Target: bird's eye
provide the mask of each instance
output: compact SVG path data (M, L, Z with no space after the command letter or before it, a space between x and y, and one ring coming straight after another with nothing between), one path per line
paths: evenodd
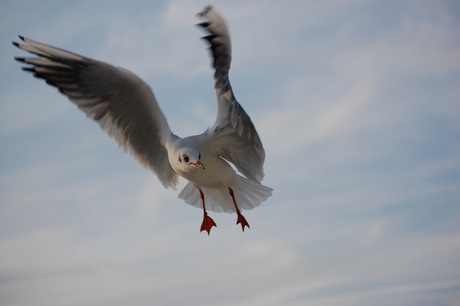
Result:
M186 155L183 156L185 162L189 162L189 157Z

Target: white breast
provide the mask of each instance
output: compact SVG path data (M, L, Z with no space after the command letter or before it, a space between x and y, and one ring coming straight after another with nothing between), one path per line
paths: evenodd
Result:
M178 173L182 176L188 180L195 185L207 188L225 187L229 187L234 185L237 179L237 175L233 168L224 160L217 156L205 151L201 153L201 161L205 167L205 169L196 169L191 171L187 173Z

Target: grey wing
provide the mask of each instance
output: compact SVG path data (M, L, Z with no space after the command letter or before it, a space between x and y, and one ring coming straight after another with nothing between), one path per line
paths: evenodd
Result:
M263 167L265 156L265 152L262 143L254 126L249 116L235 98L229 80L228 74L231 62L231 44L229 34L225 22L212 8L208 6L198 15L207 21L198 24L210 33L203 38L209 42L213 60L213 68L215 69L214 80L214 86L216 91L218 106L218 112L215 124L212 128L208 130L208 135L211 139L217 153L225 159L233 163L241 173L249 179L260 181L265 177Z
M166 149L164 145L174 137L150 87L139 78L127 70L94 60L19 36L26 44L12 43L19 48L39 56L35 58L16 58L16 60L32 65L22 69L33 73L35 77L45 79L48 84L57 87L59 91L65 95L92 119L98 122L101 128L116 140L121 149L131 154L141 165L155 173L165 188L171 187L175 189L178 182L177 175L170 166Z

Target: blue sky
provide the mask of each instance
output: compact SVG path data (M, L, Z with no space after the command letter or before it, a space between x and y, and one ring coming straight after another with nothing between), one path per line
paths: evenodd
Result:
M455 1L368 1L360 0L290 1L3 1L0 5L0 236L0 300L2 305L319 305L456 305L460 297L460 117L460 5ZM127 155L90 120L55 89L21 71L13 57L26 55L11 44L18 34L131 70L148 83L153 89L173 131L182 137L201 132L214 123L216 108L209 57L195 14L208 4L213 4L226 18L232 35L233 61L230 77L236 96L254 121L267 151L264 184L274 188L274 195L260 207L244 213L252 228L242 233L234 215L211 214L218 225L209 236L199 232L202 212L177 199L178 192L164 189L154 175L146 171Z

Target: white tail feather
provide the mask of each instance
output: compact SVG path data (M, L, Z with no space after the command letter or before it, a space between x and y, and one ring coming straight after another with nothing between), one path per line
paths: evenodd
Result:
M239 176L238 183L229 187L233 189L235 198L239 209L242 210L250 210L258 206L272 195L272 188L263 185L258 182ZM236 211L231 197L229 193L228 187L221 187L217 188L201 188L201 189L205 195L205 204L208 211L218 212L235 213ZM184 200L188 204L198 208L202 208L202 201L198 189L191 183L189 181L177 197Z

